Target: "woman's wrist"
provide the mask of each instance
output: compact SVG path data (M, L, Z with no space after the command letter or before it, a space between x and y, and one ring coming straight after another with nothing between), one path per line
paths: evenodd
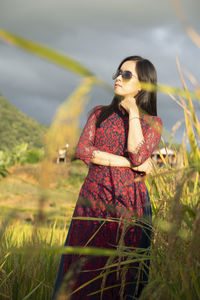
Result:
M129 113L129 119L133 118L134 117L140 117L140 113L138 109L136 110L130 110Z
M129 117L139 117L140 115L140 113L138 107L137 106L133 108L130 108L129 113Z

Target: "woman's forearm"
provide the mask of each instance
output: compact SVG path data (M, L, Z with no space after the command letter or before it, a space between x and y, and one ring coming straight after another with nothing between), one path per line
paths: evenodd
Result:
M131 169L131 162L125 157L117 155L111 153L98 150L94 150L93 152L93 156L91 161L92 163L106 166L123 167L130 167Z
M128 167L136 171L143 172L147 171L145 166L144 168L142 163L141 165L136 167L132 167L132 165L130 161L125 157L117 155L111 153L105 152L98 150L94 150L93 153L93 157L91 161L92 163L105 166L120 167Z
M137 153L137 151L140 146L144 141L144 138L141 126L139 117L140 117L138 112L138 114L132 113L130 110L129 117L129 128L127 145L128 151L133 153Z

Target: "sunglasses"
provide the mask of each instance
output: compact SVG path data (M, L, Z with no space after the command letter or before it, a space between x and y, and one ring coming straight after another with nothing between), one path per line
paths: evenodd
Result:
M119 69L113 74L112 79L114 80L120 75L122 75L122 78L125 79L131 79L134 75L129 71L125 71L127 70L123 71L120 69Z

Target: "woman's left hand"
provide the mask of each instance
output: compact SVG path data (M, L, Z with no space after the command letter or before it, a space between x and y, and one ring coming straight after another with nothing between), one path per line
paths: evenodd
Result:
M152 171L154 167L154 163L152 159L153 158L148 158L146 161L139 166L137 167L132 167L132 169L137 171L146 173L146 175L150 174Z
M139 113L138 107L136 103L136 99L132 97L128 98L126 98L120 102L120 106L127 111L128 115L130 112L136 115L140 114Z

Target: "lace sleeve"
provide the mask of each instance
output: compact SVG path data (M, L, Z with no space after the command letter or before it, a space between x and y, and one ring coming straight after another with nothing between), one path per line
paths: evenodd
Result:
M98 106L94 108L92 113L91 113L83 130L81 134L80 138L76 147L75 154L75 158L83 160L89 167L92 157L94 149L95 150L99 150L94 146L94 142L96 130L96 124L97 114L101 111L97 108L100 108L100 106Z
M144 138L143 142L139 144L139 145L134 153L127 151L125 152L125 156L129 159L134 166L138 166L148 159L159 144L161 138L162 126L162 121L159 117L155 116L153 116L150 124L148 124L148 128L144 134Z

